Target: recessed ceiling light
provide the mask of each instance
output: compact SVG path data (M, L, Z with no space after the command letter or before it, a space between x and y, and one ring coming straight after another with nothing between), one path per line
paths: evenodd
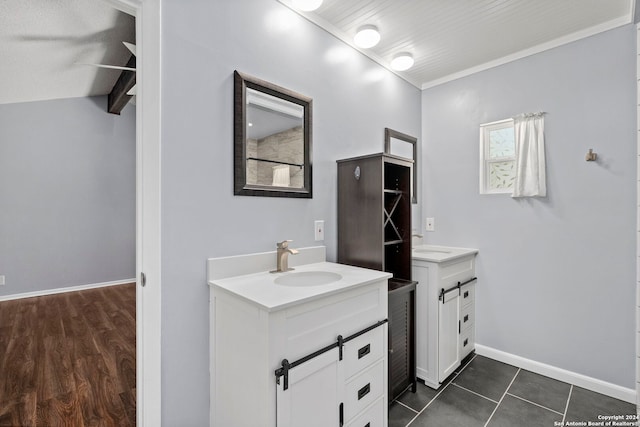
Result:
M292 0L293 7L299 10L307 12L312 11L318 9L321 5L323 1L324 0Z
M391 62L391 68L397 71L404 71L410 68L414 65L414 61L413 57L410 53L406 52L402 52L394 56Z
M376 26L372 25L366 25L359 27L356 34L354 37L354 42L358 47L365 48L370 48L378 44L380 40L380 34Z

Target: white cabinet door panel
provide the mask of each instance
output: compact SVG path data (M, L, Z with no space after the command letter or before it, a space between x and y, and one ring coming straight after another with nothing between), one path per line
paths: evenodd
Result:
M277 394L276 398L277 406L276 414L278 427L323 427L339 425L339 407L338 402L342 401L341 391L344 387L340 370L342 365L339 361L338 349L335 348L316 357L294 368L289 370L288 383L288 389L284 390L284 377L280 377L280 382L277 386ZM246 410L251 410L249 405Z
M460 361L458 340L459 338L459 288L451 290L443 295L443 300L438 302L439 312L438 361L438 381L442 382L456 369Z

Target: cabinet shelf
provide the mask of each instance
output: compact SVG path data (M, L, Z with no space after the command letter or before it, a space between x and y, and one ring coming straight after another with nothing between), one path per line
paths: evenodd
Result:
M403 240L391 240L389 241L385 241L384 244L385 246L390 245L401 244L406 242Z

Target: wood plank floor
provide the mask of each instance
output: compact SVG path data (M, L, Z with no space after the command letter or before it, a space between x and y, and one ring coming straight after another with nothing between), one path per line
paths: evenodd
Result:
M136 316L135 283L47 296L0 302L0 426L136 426Z

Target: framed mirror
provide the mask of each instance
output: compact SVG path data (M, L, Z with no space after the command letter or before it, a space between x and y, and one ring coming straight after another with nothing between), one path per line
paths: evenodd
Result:
M384 152L390 154L406 158L413 160L412 179L412 203L417 204L417 171L418 167L417 144L417 138L408 135L385 127L385 141Z
M234 195L279 197L312 198L312 99L303 95L237 71L234 71Z

